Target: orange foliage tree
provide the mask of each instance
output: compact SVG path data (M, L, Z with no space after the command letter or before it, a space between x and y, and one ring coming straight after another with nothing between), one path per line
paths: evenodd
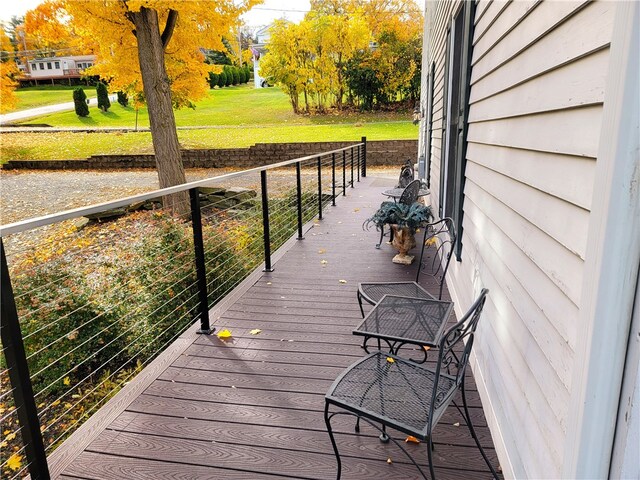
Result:
M0 65L0 111L3 112L13 109L16 105L17 99L14 93L17 83L13 77L18 74L18 69L12 55L13 49L11 42L4 30L0 29L0 48L1 52Z
M96 63L86 73L96 75L109 82L111 90L123 90L133 95L143 93L147 104L160 187L164 188L186 182L176 130L173 107L192 106L192 102L204 96L207 90L206 80L211 66L205 64L201 48L223 49L222 38L238 20L239 16L261 0L220 0L198 1L170 0L109 0L97 1L75 0L49 0L63 10L64 24L89 45L95 45ZM165 197L165 206L178 213L184 212L188 207L185 194Z

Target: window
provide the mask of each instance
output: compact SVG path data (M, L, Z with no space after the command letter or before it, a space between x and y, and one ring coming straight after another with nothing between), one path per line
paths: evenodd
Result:
M37 64L35 63L33 64L32 65L32 70L37 70Z
M447 46L445 72L445 96L446 105L443 123L443 142L441 156L440 187L440 216L451 217L456 227L457 238L455 247L456 259L461 262L462 242L462 228L467 139L469 88L471 65L472 37L472 28L475 12L475 2L464 2L459 12L453 20L447 38Z
M55 65L55 69L60 69L60 64L57 60L54 64Z
M45 68L45 67L44 63L39 63L40 70L44 70Z
M47 69L51 70L52 68L52 64L51 62L47 62Z

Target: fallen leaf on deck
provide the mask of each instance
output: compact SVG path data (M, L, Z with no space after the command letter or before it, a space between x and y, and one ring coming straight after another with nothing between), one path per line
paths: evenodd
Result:
M430 237L430 238L426 240L425 245L427 246L431 246L436 244L437 240L438 239L434 236L435 237Z
M458 427L461 425L459 424L461 423L457 422L453 424L453 426Z
M20 469L22 465L22 456L14 453L8 460L6 464L8 468L9 468L14 471L16 471Z
M68 376L63 379L63 384L66 386L70 385L71 381L69 377Z
M271 285L273 283L271 282L266 282L267 285Z
M352 211L357 212L361 211L360 210L359 208L356 208Z
M388 363L395 363L395 360L391 357L387 357L387 359L386 359Z
M423 347L425 351L428 351L432 348L428 346L427 346L423 346Z
M324 249L320 249L319 251L318 249L318 254L322 254L326 253L326 250Z
M388 458L387 461L388 464L392 464L393 463L391 458Z
M260 329L254 329L249 332L252 335L256 335L260 334L262 330Z
M227 329L224 329L217 333L217 337L220 339L232 338L232 333Z
M343 279L339 280L339 283L344 284L348 283L347 282L346 280L341 280Z
M14 439L16 436L16 434L17 433L13 432L6 435L5 439L6 441L10 441Z
M231 385L232 390L233 389L236 389L236 386L235 385Z
M321 263L323 265L329 264L328 263L328 261L326 260L321 260L320 264Z
M419 444L420 442L420 440L415 437L410 435L411 436L407 436L406 440L405 438L405 443L412 443Z

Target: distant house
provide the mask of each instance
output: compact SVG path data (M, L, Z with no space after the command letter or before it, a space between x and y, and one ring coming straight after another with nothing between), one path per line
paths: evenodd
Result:
M83 55L81 56L73 56L55 57L31 59L27 62L28 66L22 65L20 67L22 75L19 79L21 83L26 84L60 83L62 82L71 84L74 81L78 81L83 75L83 71L95 63L95 55Z
M447 282L459 315L484 286L491 290L476 340L472 366L503 472L507 478L640 478L639 364L640 352L640 296L638 285L640 250L639 70L639 4L635 2L469 1L426 1L422 82L419 169L428 180L435 213L454 218L459 235Z
M267 26L263 27L256 32L257 43L250 47L253 54L254 84L255 88L261 88L269 86L267 80L259 75L260 63L261 57L266 53L268 44L271 36L270 31L272 24Z

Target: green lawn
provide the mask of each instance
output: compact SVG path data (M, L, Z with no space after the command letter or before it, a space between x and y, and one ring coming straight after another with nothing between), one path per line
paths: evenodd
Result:
M352 113L348 115L337 115L333 114L310 116L293 114L288 98L279 88L255 89L249 85L210 90L208 96L197 103L194 109L186 108L175 111L176 122L178 126L249 125L277 125L288 124L303 125L405 120L410 119L410 112L394 113ZM136 120L135 110L131 105L125 108L114 102L108 112L102 112L96 106L90 107L90 116L83 118L78 117L74 111L62 112L39 117L20 123L24 125L39 124L46 124L56 127L134 127ZM147 108L141 108L138 113L138 127L149 127Z
M68 102L72 102L72 90L77 87L54 85L45 86L18 88L15 92L18 99L18 103L13 111L17 111L44 106ZM94 89L84 89L88 97L94 97L95 93Z
M329 141L359 141L362 135L371 140L402 139L418 139L418 129L410 122L410 112L357 112L309 116L293 114L286 95L279 88L257 89L245 85L209 91L208 97L197 104L195 109L183 109L176 111L176 121L179 127L178 136L183 148L224 148L247 147L256 143L275 143ZM98 154L153 153L150 132L55 132L33 133L2 133L0 162L14 160L82 159ZM108 113L104 113L93 107L89 118L79 119L74 112L65 112L32 119L24 124L45 124L60 127L94 126L99 127L133 127L135 123L135 110L130 107L124 108L115 102ZM138 127L148 127L147 109L140 109Z

